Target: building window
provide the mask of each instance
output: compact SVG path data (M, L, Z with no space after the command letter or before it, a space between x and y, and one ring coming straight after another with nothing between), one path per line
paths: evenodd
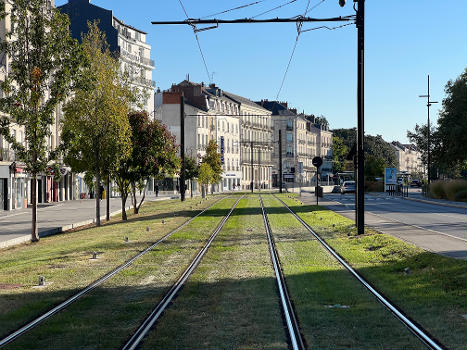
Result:
M287 132L286 137L287 142L291 142L289 143L293 142L293 137L292 133L288 133Z

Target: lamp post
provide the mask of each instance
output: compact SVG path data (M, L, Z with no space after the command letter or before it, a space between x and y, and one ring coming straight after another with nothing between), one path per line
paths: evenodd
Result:
M430 138L431 134L430 125L430 106L439 102L435 101L430 101L430 77L428 74L427 81L427 94L425 95L419 95L419 97L423 98L427 98L427 167L428 185L430 185L431 181L431 145Z

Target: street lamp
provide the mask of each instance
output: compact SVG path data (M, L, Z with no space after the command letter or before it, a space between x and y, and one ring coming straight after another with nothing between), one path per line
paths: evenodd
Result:
M430 106L439 102L435 101L430 101L430 78L428 74L428 83L427 94L425 95L419 95L419 97L423 98L427 98L427 152L427 169L428 181L428 185L430 185L431 181L431 151L430 136L431 132L430 127Z

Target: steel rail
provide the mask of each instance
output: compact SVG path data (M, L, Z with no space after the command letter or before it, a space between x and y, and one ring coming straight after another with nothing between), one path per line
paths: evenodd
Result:
M118 267L103 276L80 291L40 316L20 328L4 338L0 340L0 348L6 345L22 335L50 317L64 309L85 294L89 292L110 278L130 265L136 260L148 252L175 233L183 228L211 208L220 201L229 197L222 197L217 200L211 205L175 229L165 235L157 241Z
M271 258L273 265L280 297L282 309L284 314L289 336L293 350L305 349L305 345L299 329L298 320L295 314L289 295L282 270L281 271L279 257L272 237L270 224L266 213L261 195L259 196L263 218L264 225L266 230Z
M447 348L438 341L434 339L419 325L408 317L404 312L394 305L385 297L379 292L363 277L354 269L334 250L302 219L283 201L275 195L273 196L280 201L310 233L320 242L331 255L338 260L340 264L344 266L352 275L378 299L378 301L388 309L416 336L426 345L431 349L436 350L446 350Z
M207 251L211 244L225 224L233 211L244 196L243 196L238 199L230 210L211 235L209 239L201 250L197 254L188 267L156 306L141 324L135 332L125 344L122 348L122 350L134 350L140 345L143 339L147 334L176 295L188 278L199 264L201 260Z

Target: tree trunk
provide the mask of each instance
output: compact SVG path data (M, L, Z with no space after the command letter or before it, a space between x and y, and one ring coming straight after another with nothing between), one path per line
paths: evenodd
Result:
M145 199L146 190L146 186L143 191L143 195L141 200L139 204L136 208L135 214L138 214L139 212L139 210L141 206Z
M206 196L206 190L205 185L201 185L202 194L202 198L205 198Z
M40 239L38 234L37 221L37 185L36 174L32 174L31 187L31 191L32 213L32 222L31 241L34 242L38 242Z
M97 172L96 177L95 195L96 215L96 224L97 226L101 226L100 215L100 197L101 193L100 186L100 176L99 172Z
M106 186L107 190L106 195L106 221L110 221L110 175L108 175L106 181Z
M137 208L136 191L136 186L135 184L131 184L132 197L134 214L138 214Z
M190 183L190 188L191 198L193 198L193 181L191 178Z
M128 195L127 193L125 194L122 193L121 196L121 200L122 216L122 220L126 221L128 220L126 211L125 206L126 208L126 202Z

